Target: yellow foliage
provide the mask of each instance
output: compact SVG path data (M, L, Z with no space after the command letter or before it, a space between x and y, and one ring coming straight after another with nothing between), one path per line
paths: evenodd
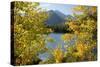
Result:
M61 49L59 48L55 48L57 49L54 49L53 53L56 63L60 63L62 61L63 57L63 53Z
M85 49L84 44L77 44L76 47L77 51L76 54L81 57L82 55L83 57L84 51Z
M74 31L79 31L79 27L76 22L69 22L68 24L70 29Z
M44 22L48 17L48 14L45 12L46 11L38 8L39 4L40 3L33 2L35 3L27 2L18 2L20 1L12 3L14 4L14 8L11 10L14 12L11 12L15 14L11 15L14 17L14 21L11 23L13 23L12 27L14 24L14 58L16 58L15 61L15 65L24 65L29 63L29 64L33 63L34 65L34 62L32 62L34 57L36 57L37 53L44 49L45 47L45 43L44 45L45 41L44 40L45 38L43 33L47 33L51 32L52 30L48 28L45 27ZM44 34L46 35L48 34Z
M62 34L62 39L65 41L69 41L73 38L73 34L64 34L63 36Z

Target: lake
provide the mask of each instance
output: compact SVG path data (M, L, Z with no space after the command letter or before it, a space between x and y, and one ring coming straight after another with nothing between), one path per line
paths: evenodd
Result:
M66 44L62 39L62 35L65 33L51 33L47 36L54 39L54 42L49 42L49 40L46 44L46 47L51 50L52 50L58 47L59 45L63 51L67 50L64 48ZM39 55L39 58L44 61L45 60L49 58L50 56L51 55L47 52L44 53ZM75 38L71 40L70 43L70 44L74 44L76 39L76 37L73 37Z

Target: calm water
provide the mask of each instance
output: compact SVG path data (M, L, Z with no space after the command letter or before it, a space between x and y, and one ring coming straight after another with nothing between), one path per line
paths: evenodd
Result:
M61 33L51 33L51 35L50 33L48 37L50 37L54 39L54 42L47 42L47 46L45 47L52 49L54 49L58 47L59 44L62 48L63 47L65 43L64 42L61 37L63 34Z
M58 44L64 52L66 49L64 48L64 44L65 45L67 44L65 43L64 42L61 37L62 37L63 33L51 33L47 36L54 39L54 42L47 42L46 46L47 48L52 50L58 47ZM50 55L47 51L46 53L40 54L39 57L40 59L45 60L49 58L50 56ZM75 39L73 39L72 41L71 39L71 44L75 43Z

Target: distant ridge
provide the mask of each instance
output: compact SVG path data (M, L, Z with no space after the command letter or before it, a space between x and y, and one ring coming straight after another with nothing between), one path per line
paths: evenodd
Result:
M73 19L73 16L69 15L65 15L61 12L56 10L50 10L47 12L49 15L49 16L45 23L48 28L52 28L54 32L59 33L65 33L70 31L67 29L68 27L69 26L65 25L65 21L66 22L68 21L66 20Z
M56 11L52 10L49 10L47 13L49 14L49 18L47 19L46 24L48 25L61 24L65 22L66 15L65 15L59 11L55 10Z

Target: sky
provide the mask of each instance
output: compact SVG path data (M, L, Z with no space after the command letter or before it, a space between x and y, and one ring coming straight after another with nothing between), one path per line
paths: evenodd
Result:
M44 8L42 9L53 10L57 10L65 14L66 15L73 14L72 9L74 6L75 8L75 5L65 4L60 4L48 3L40 3L40 7Z

